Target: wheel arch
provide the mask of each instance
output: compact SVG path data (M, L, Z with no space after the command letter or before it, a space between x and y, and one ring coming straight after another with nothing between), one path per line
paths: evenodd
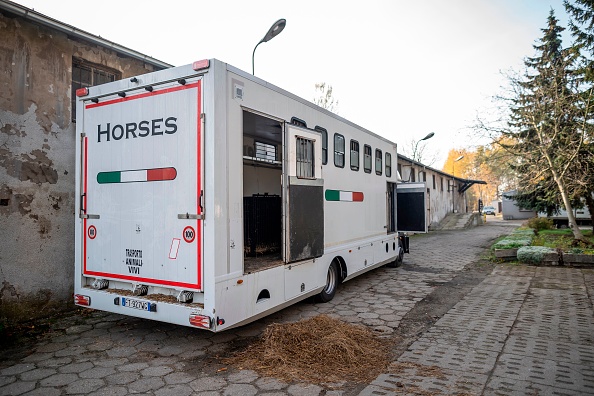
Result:
M332 261L336 262L338 266L339 270L339 282L342 283L342 282L348 275L347 267L346 262L342 256L335 256Z

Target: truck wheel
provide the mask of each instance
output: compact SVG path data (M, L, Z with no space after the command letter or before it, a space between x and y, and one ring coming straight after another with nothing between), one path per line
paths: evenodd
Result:
M326 284L324 288L316 297L316 301L324 303L332 300L336 292L337 287L339 282L339 276L338 267L335 261L332 261L328 269L327 276Z

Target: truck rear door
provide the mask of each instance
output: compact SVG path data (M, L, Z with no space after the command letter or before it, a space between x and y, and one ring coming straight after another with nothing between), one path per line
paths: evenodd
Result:
M82 154L81 216L83 220L83 275L101 278L194 291L202 291L202 220L204 216L201 199L203 195L201 101L202 97L201 79L193 78L154 86L152 91L140 90L103 97L96 102L88 101L84 103Z
M397 231L402 232L407 232L426 233L427 229L426 214L427 210L426 201L426 187L425 183L399 183L394 185L396 188L396 200L392 201L396 204L396 221Z

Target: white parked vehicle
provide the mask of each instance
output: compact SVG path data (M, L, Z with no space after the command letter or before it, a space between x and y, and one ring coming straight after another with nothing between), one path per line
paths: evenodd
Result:
M400 263L409 243L403 232L426 232L425 183L401 183L396 169L397 145L334 114L247 73L216 60L204 60L185 65L77 91L77 188L75 304L96 309L217 331L244 324L313 295L325 302L333 298L338 284L379 266Z

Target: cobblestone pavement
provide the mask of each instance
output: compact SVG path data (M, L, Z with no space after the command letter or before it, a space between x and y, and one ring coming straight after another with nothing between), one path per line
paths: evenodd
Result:
M594 394L594 329L591 293L594 284L594 270L562 268L543 268L501 265L452 304L453 308L423 329L387 372L368 385L287 383L271 378L260 377L256 372L225 367L216 359L250 343L271 322L289 322L325 313L349 322L363 324L390 338L397 333L401 322L433 294L450 286L469 264L476 263L496 237L513 229L514 225L503 222L490 222L484 226L462 231L437 232L411 238L411 254L405 257L405 264L399 269L381 268L341 285L333 301L325 304L299 303L247 326L217 334L184 327L99 312L63 319L51 327L52 331L32 346L0 361L0 395L122 395L131 393L181 396L193 394L216 395L302 395L481 394Z

